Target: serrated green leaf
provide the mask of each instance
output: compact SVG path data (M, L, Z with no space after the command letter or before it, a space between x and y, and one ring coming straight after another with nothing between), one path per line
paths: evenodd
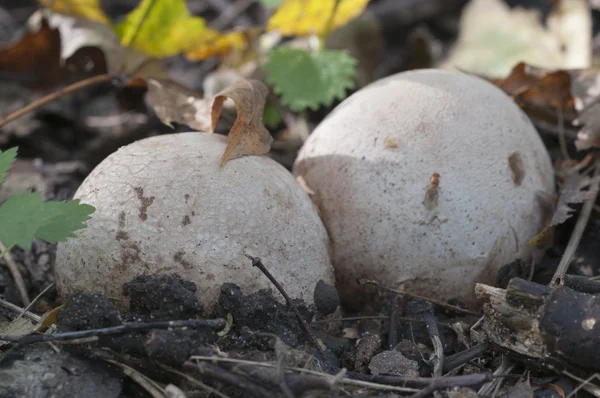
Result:
M0 183L4 182L8 173L14 162L16 160L18 148L14 147L0 153Z
M322 50L311 53L300 49L282 46L272 50L269 54L269 59L265 66L267 73L267 82L274 86L274 90L281 98L282 104L286 105L293 111L301 111L307 108L316 110L322 105L330 106L335 99L344 99L347 90L353 88L355 84L356 66L356 60L345 52L337 50Z
M52 243L62 241L75 236L74 232L85 227L84 223L96 209L88 204L80 204L79 200L63 201L44 201L40 192L26 191L20 194L12 196L0 206L0 241L9 248L15 245L27 250L33 239L40 239Z

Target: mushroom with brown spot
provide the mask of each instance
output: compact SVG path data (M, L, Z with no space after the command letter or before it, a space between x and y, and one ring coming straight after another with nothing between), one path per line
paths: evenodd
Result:
M403 284L406 291L441 300L456 298L475 305L474 286L476 282L492 283L500 266L519 258L526 261L532 256L532 247L526 243L543 227L544 214L535 195L554 193L554 174L549 156L538 134L529 119L507 95L490 83L479 78L458 72L430 69L404 72L377 81L348 97L314 130L301 150L293 169L295 176L302 178L315 194L311 195L333 241L333 262L341 297L346 304L360 306L362 288L356 278L365 277L393 286Z

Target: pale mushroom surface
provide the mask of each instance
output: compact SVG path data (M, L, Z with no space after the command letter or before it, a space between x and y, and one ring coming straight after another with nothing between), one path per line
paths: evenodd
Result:
M315 286L320 279L332 284L333 278L327 233L310 199L286 169L267 157L249 156L233 160L220 167L219 162L228 138L214 134L193 132L158 136L141 140L121 148L109 156L94 169L77 190L75 197L97 208L86 228L78 233L78 238L58 245L56 263L56 281L61 296L67 296L75 291L99 291L116 300L119 307L127 309L127 301L122 292L122 284L139 274L149 275L175 273L197 284L197 293L207 310L212 309L218 297L221 284L229 282L239 284L245 294L264 288L273 288L270 282L244 255L258 256L293 298L302 298L311 304Z
M500 266L517 258L530 258L532 249L527 243L543 224L544 215L538 198L539 192L554 193L554 176L550 158L537 132L526 115L498 88L479 78L456 72L436 70L420 70L397 74L371 84L346 99L316 128L303 147L294 166L294 175L302 176L314 193L313 198L332 240L334 266L341 297L346 303L356 301L359 289L355 277L376 279L387 286L404 282L407 291L442 299L458 298L468 303L474 303L474 282L492 283ZM427 209L424 201L430 179L434 173L440 174L437 204Z

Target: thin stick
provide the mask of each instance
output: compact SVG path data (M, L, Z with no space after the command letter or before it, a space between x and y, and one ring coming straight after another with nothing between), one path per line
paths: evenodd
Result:
M204 389L210 393L214 394L221 398L231 398L227 395L222 393L216 389L186 374L175 369L160 363L156 363L159 367L166 371L174 374L183 378L190 383L200 388Z
M591 197L584 203L578 217L576 224L560 262L551 281L550 285L551 287L562 286L564 283L564 276L566 273L579 244L586 227L595 203L597 199L599 187L597 183L589 187L593 193ZM596 156L594 168L593 178L600 176L600 157Z
M24 310L23 308L2 299L0 299L0 305L4 307L12 310L20 314L24 312L24 316L34 322L39 323L42 321L42 317L36 314Z
M324 361L327 361L327 357L325 352L312 331L287 293L279 283L265 267L260 258L251 256L245 253L243 254L252 261L252 265L260 269L262 273L266 276L282 295L287 303L288 307L292 309L301 325L311 341L322 355Z
M24 335L20 336L8 335L0 335L0 341L6 341L16 343L23 345L51 341L64 341L97 336L117 335L135 331L140 331L154 329L189 328L196 328L205 327L217 329L222 327L226 324L224 319L205 320L203 319L193 319L191 320L186 320L155 322L139 322L127 323L117 326L104 328L84 330L71 332L57 333L50 335Z
M0 251L12 276L14 280L18 290L21 297L21 300L25 306L29 305L30 299L28 295L26 286L23 278L18 267L14 261L10 253L10 249L5 247L1 241L0 244Z
M565 136L564 119L563 109L559 106L557 109L557 119L559 138L560 149L564 160L569 160L571 159L568 152Z
M16 320L22 317L25 313L29 311L30 309L37 301L41 297L51 288L53 287L55 283L53 282L50 284L45 288L32 300L30 304L25 307L19 315L15 320Z
M110 81L114 76L107 74L102 74L85 79L60 89L37 100L10 114L0 121L0 127L2 127L9 122L19 118L26 114L43 106L55 100L60 97L77 90L100 83Z
M336 383L370 388L378 390L402 392L415 392L419 390L412 388L395 386L380 384L372 382L347 378L341 378L340 380L336 379ZM251 365L264 367L275 368L275 364L264 362L258 362L231 358L207 356L191 356L189 360L198 360L220 362L226 362ZM328 379L332 378L332 375L304 368L292 367L285 367L286 371L293 371L315 375L327 378ZM184 365L190 366L194 364L187 362Z
M154 381L143 374L137 370L125 364L110 359L102 358L106 362L112 364L120 368L125 375L129 377L148 392L153 398L165 398L165 394L163 389Z
M378 281L374 280L363 279L359 279L358 282L360 284L371 284L376 286L381 289L397 294L406 296L415 299L420 299L444 308L459 312L464 313L471 315L480 316L481 313L464 309L456 306L439 301L423 296L386 287L381 285Z

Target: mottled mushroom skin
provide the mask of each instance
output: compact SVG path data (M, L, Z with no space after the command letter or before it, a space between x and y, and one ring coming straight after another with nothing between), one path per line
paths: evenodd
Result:
M554 193L554 180L552 164L540 137L526 115L499 89L482 79L457 72L437 70L420 70L401 73L375 82L346 99L316 128L303 147L294 165L293 174L303 177L314 193L313 198L332 240L333 260L337 282L343 302L356 306L360 296L356 278L361 276L378 280L388 286L396 282L405 283L405 290L439 299L458 298L473 305L475 300L473 290L475 282L492 283L500 266L517 258L529 259L532 249L526 242L535 235L544 220L535 192ZM433 173L440 173L436 204L423 203ZM398 147L387 145L383 142L395 142Z
M221 284L227 282L237 283L246 294L261 288L273 288L268 280L243 254L261 257L265 265L292 297L302 298L311 304L314 289L319 279L334 284L330 255L329 237L310 199L284 167L264 156L250 156L230 161L221 168L218 163L227 143L226 137L213 134L192 132L158 136L141 140L120 149L108 157L89 174L74 196L97 208L86 229L78 233L79 237L58 245L56 264L56 281L61 296L65 297L78 290L102 292L116 301L120 308L127 308L127 301L121 290L122 284L139 274L153 274L176 273L198 285L197 293L209 312L217 300Z

